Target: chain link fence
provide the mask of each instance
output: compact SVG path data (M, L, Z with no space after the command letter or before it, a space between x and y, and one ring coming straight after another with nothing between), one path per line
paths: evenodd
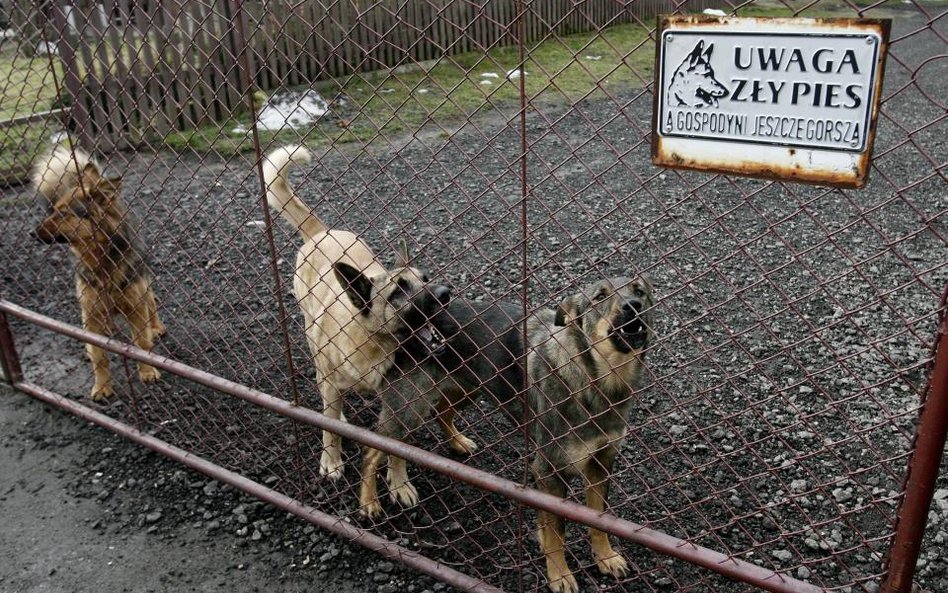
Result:
M581 590L672 591L908 591L913 581L933 592L948 587L948 560L942 556L948 484L938 465L944 441L943 380L933 370L948 274L948 194L945 190L946 5L936 1L583 2L422 0L365 2L57 1L0 4L0 238L3 275L0 329L5 377L23 391L90 419L390 557L466 590L545 590L548 572L535 537L535 509L569 518L563 549ZM462 457L431 417L401 442L373 434L386 388L345 394L345 423L324 414L316 365L305 335L313 329L297 302L299 233L267 207L264 154L301 143L313 153L312 162L289 168L289 186L329 227L357 233L387 270L395 268L403 241L413 266L475 308L500 303L538 319L601 278L646 276L654 287L650 338L628 406L628 433L612 467L606 514L584 507L582 480L568 483L566 504L536 491L528 463L539 454L531 412L513 414L482 389L455 420L478 449ZM649 158L656 15L705 11L745 16L866 17L893 19L870 185L857 191L654 168ZM116 216L124 238L93 257L97 221L87 239L45 237L41 228L53 208L29 183L29 170L54 145L65 146L74 166L84 150L98 162L97 187L119 191L126 209ZM383 478L380 514L360 513L361 443L405 459L418 500L389 500ZM147 276L166 332L151 345L135 324L83 324L82 309L121 312L113 295ZM76 273L124 262L132 248L144 258L138 273L76 296ZM582 524L608 532L631 569L623 576L601 575ZM112 352L112 396L93 402L97 387L82 341ZM430 397L430 372L401 361L389 378L410 377L404 408ZM324 429L343 436L339 479L320 474ZM135 362L159 368L160 380L141 382ZM523 324L512 317L505 322L522 341ZM518 365L529 348L510 355Z

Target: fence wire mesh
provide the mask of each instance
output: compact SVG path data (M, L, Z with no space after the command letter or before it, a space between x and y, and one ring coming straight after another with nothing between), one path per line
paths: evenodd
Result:
M301 236L266 206L263 156L282 146L306 145L314 158L289 170L290 187L331 228L352 231L370 247L383 268L394 269L404 240L413 266L475 308L508 303L499 325L521 337L520 309L549 329L548 312L601 278L648 276L655 301L635 311L654 320L640 379L628 386L628 433L609 475L608 513L781 575L831 591L877 591L881 585L931 364L934 332L948 275L948 194L945 190L945 5L939 1L580 2L423 0L363 2L104 1L0 3L0 180L3 299L67 323L106 333L111 324L90 325L89 317L110 317L139 278L149 278L166 330L153 352L321 412L326 387L306 342L319 342L296 300L308 272L296 269ZM893 27L869 186L860 191L658 169L649 160L655 15L708 9L743 16L890 17ZM374 518L358 512L363 449L345 439L339 479L321 475L322 431L167 372L148 384L112 356L113 396L93 404L93 374L81 343L10 318L27 380L81 401L153 436L504 590L543 590L548 582L532 509L442 475L408 465L417 500L403 486L390 501L384 471L380 476L381 510ZM478 448L461 457L431 416L405 439L412 444L521 484L533 485L528 464L562 445L562 424L591 429L578 411L544 424L531 411L497 405L489 385L457 414L457 426ZM741 591L748 585L615 539L630 568L625 576L601 576L584 530L570 523L563 548L582 589L628 591ZM30 166L56 143L93 154L101 179L54 209L28 182ZM430 401L434 369L403 362L388 374L400 393L386 400L400 422ZM948 497L935 504L916 580L931 591L948 589L948 560L941 555ZM348 423L375 429L389 383L344 394ZM93 221L87 235L54 236L43 236L42 221L69 215ZM147 331L114 324L118 339L150 348ZM324 350L349 340L359 316L341 322ZM494 381L504 373L504 352L486 351ZM122 277L97 285L96 269L123 267ZM573 480L562 494L583 501L583 481ZM128 307L134 314L149 298L138 292ZM131 252L147 263L126 266ZM324 270L317 283L336 281Z

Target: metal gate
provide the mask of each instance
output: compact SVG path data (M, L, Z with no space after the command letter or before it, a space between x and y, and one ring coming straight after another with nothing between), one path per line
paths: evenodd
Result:
M622 578L600 575L581 530L569 527L564 549L581 588L628 591L739 591L748 584L769 591L910 591L914 581L931 592L948 586L948 566L938 549L945 534L924 528L948 513L942 457L948 420L948 349L943 343L948 275L948 207L944 166L946 33L943 2L655 2L464 0L296 1L101 1L10 3L0 15L0 193L0 350L5 378L20 391L80 416L411 567L465 590L545 590L543 557L533 537L535 508L612 535L632 569ZM576 483L566 501L533 488L526 465L536 451L525 416L513 423L484 396L459 413L457 424L480 448L460 458L430 421L404 442L373 433L380 402L371 394L345 396L346 423L323 414L302 314L291 292L300 239L267 209L263 156L280 145L308 145L315 159L289 173L293 189L329 226L357 232L387 266L404 240L416 266L475 304L508 302L535 316L602 277L647 275L655 286L654 327L604 514L584 505ZM656 15L707 11L748 16L892 18L892 33L869 186L859 191L659 169L649 162ZM119 176L131 231L140 237L166 333L149 352L133 344L122 325L108 338L82 328L73 261L63 245L44 244L30 236L51 207L26 184L29 167L54 143L85 149L98 161L103 179ZM362 451L359 444L407 459L419 501L410 508L384 499L380 518L359 514L358 489ZM114 395L104 403L91 403L92 373L82 343L111 352ZM343 437L345 470L337 481L319 474L323 428ZM142 361L163 372L156 383L142 383L133 369Z

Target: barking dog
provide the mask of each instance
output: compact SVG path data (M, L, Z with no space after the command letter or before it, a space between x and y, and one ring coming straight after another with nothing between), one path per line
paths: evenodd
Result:
M524 375L521 363L523 351L521 335L522 305L499 303L487 306L456 298L430 320L445 339L444 351L433 356L415 338L405 341L397 359L398 367L392 371L392 382L381 393L382 404L376 432L402 441L435 413L451 448L459 453L468 454L476 450L476 444L457 430L454 421L456 411L480 393L492 400L494 405L504 408L522 392ZM360 512L367 517L376 517L382 510L377 491L377 472L386 455L379 450L368 448L364 452L360 492ZM408 479L405 459L389 456L387 478L390 498L408 507L418 503L418 494Z
M693 50L676 70L669 86L668 94L676 98L678 106L705 107L718 105L718 100L728 95L729 91L716 78L710 64L710 60L713 50L713 43L704 50L704 40L698 42Z
M288 183L287 172L290 163L305 164L311 161L311 154L304 147L284 147L275 150L265 158L263 167L269 205L303 236L304 243L298 252L294 280L294 292L304 315L306 336L317 371L317 380L323 403L323 413L332 418L344 420L342 394L350 390L374 393L378 391L387 372L393 367L399 343L413 333L404 316L421 314L424 319L438 311L450 298L450 288L431 283L423 272L408 265L407 250L402 249L397 267L389 271L378 261L368 245L352 232L328 228L293 192ZM320 473L337 480L342 474L341 437L324 430ZM438 352L443 346L441 334L425 321L414 330L413 338L429 352Z
M605 511L613 462L625 439L628 414L632 405L632 395L642 372L643 352L651 337L653 298L650 284L643 279L612 278L598 283L563 302L556 313L544 312L528 320L528 333L531 346L528 363L531 386L529 396L533 421L531 431L537 454L530 465L538 488L560 497L566 495L568 478L578 475L586 480L586 505L597 511ZM551 589L558 593L578 593L579 587L565 560L563 520L557 515L539 511L539 542L546 559L547 575ZM628 573L627 562L611 548L606 534L591 528L589 534L594 557L601 573L622 577Z
M81 308L84 329L107 337L112 332L114 316L122 315L132 331L132 339L139 348L150 351L156 338L164 333L165 329L158 316L152 285L152 277L145 263L143 253L127 210L120 197L121 178L102 178L100 168L85 152L58 147L35 163L32 179L34 187L49 203L49 215L35 228L34 236L46 243L68 243L76 258L76 291ZM87 344L87 350L93 366L94 383L90 396L97 402L112 395L113 391L107 352ZM138 363L139 378L144 382L154 382L160 378L159 371L150 365Z
M382 404L377 433L402 440L434 413L454 450L469 454L475 445L453 425L456 410L480 394L505 411L516 427L531 419L531 435L538 454L530 463L538 489L564 497L568 478L579 474L586 479L588 506L603 512L614 458L623 444L633 391L642 371L643 351L650 341L653 303L651 285L643 279L612 278L596 284L565 300L556 311L545 309L528 318L528 416L522 408L523 375L522 306L506 303L482 306L457 298L430 320L446 339L443 353L432 356L408 339L403 346L406 370L395 373L391 385L381 393ZM539 518L541 546L545 555L550 586L556 593L576 593L579 587L565 561L563 522L558 516L540 512ZM360 493L360 512L373 518L382 511L377 491L377 471L386 455L369 448L364 455ZM391 497L405 506L417 503L417 493L408 480L404 459L389 457L387 479ZM620 577L628 573L626 561L613 551L605 534L590 529L590 536L598 567L604 573ZM417 364L415 355L425 358Z

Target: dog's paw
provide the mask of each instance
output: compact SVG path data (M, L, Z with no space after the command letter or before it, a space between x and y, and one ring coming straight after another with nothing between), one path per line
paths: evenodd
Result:
M341 458L338 454L333 454L325 449L321 454L320 463L320 475L329 477L330 479L337 480L343 476L344 468L344 464Z
M629 568L627 562L621 555L615 553L607 558L597 558L597 567L602 574L612 575L617 578L623 578L629 574Z
M463 455L470 455L478 450L478 445L471 439L460 433L449 441L449 446L456 452Z
M95 384L90 393L90 398L95 402L104 402L114 394L111 382L107 382L109 383Z
M407 480L398 485L393 488L390 484L389 493L391 500L404 507L412 507L417 505L419 499L417 489Z
M378 497L372 499L367 501L360 501L359 515L370 519L374 519L378 517L382 514L382 506Z
M555 593L579 593L579 588L577 580L572 573L567 572L567 573L559 575L555 577L548 575L550 589Z
M156 368L149 366L142 365L139 369L139 376L140 380L144 383L153 383L158 381L161 376L160 372Z

